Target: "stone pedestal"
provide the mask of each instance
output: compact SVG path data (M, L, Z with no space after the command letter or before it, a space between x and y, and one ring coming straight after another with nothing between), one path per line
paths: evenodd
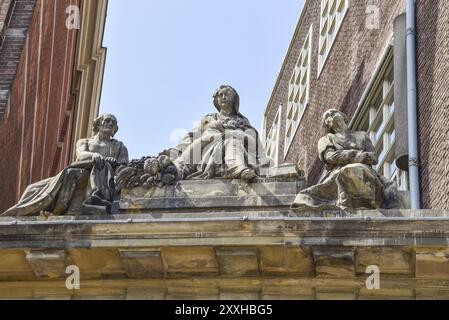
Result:
M120 211L129 213L138 212L144 213L155 212L177 212L189 210L198 212L227 211L246 210L244 211L289 209L299 191L305 188L305 179L296 177L285 177L283 178L276 178L258 179L252 182L248 182L240 180L197 180L181 181L173 186L146 188L141 187L122 191L120 203Z

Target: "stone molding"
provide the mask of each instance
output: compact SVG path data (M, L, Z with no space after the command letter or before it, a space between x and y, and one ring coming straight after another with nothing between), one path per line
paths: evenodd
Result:
M100 298L109 299L375 299L421 299L449 297L449 211L420 211L402 210L394 213L395 217L387 217L376 211L357 212L351 217L296 217L289 212L276 211L217 213L206 214L196 212L78 217L30 218L0 218L0 298L47 299L51 298L80 299ZM80 292L65 289L65 269L69 263L79 266L82 280ZM377 265L381 272L381 290L368 290L365 286L367 266Z
M76 54L76 59L74 69L73 81L74 85L72 91L76 96L75 119L74 123L75 127L72 137L72 147L70 159L75 160L74 147L79 140L86 137L92 136L92 124L94 119L98 116L99 112L101 93L102 88L107 49L103 46L103 38L107 12L108 0L98 0L94 1L86 0L81 0L80 14L81 18L81 28L78 34Z

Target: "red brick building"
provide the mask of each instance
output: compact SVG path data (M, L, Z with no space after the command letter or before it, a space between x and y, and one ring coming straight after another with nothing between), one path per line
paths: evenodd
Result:
M0 134L1 139L0 152L3 160L0 164L0 175L2 179L0 186L0 213L15 203L29 184L54 175L71 161L74 142L81 137L90 135L91 123L98 111L106 50L101 46L107 5L107 0L2 0L0 6Z
M336 108L345 112L353 129L369 131L381 161L377 169L382 174L398 181L401 190L409 189L408 173L400 159L407 151L407 100L405 39L406 39L405 21L406 1L386 0L306 0L302 12L265 113L266 146L269 154L279 163L289 162L298 163L306 173L310 185L318 182L324 171L323 164L318 160L317 142L325 134L322 125L322 115L327 109ZM418 109L418 129L420 153L420 183L422 206L426 208L449 208L449 132L447 124L449 117L449 91L447 84L449 69L449 28L449 2L440 0L433 1L417 0L416 5L416 30Z

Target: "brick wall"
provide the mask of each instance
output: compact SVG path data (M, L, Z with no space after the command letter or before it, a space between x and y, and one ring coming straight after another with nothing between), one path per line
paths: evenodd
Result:
M15 0L15 6L11 13L11 21L6 30L6 37L0 52L0 85L7 98L4 108L4 113L0 121L0 136L2 140L0 151L2 158L0 165L0 175L2 179L0 186L0 213L16 202L21 194L28 185L54 174L68 164L68 150L71 128L71 119L74 103L71 93L77 30L68 30L65 25L67 17L65 10L70 4L78 4L78 0Z
M283 155L286 115L284 111L281 128L280 157L285 162L298 163L305 171L310 184L316 183L323 169L323 164L318 160L317 147L318 140L325 134L322 125L322 115L327 109L336 108L345 112L351 120L374 72L393 33L393 22L396 16L405 11L405 0L366 0L352 1L320 77L318 78L318 60L320 0L308 0L306 4L304 15L297 28L267 109L267 129L269 130L280 104L287 106L288 96L288 84L298 58L299 53L311 24L313 24L312 74L310 94L310 101L291 147L285 159ZM445 1L430 1L422 0L417 2L418 57L419 123L422 164L421 172L423 205L427 208L448 208L449 198L449 136L447 122L449 118L447 79L449 63L448 54L449 22L448 13L449 3ZM377 3L380 10L380 28L372 30L366 28L367 7Z
M3 0L1 1L0 2L0 48L2 45L3 41L5 37L6 26L9 24L11 13L14 7L14 3L12 6L11 3L15 1L11 0Z
M426 208L449 208L449 85L449 2L445 0L426 1L420 0L417 4L417 56L419 120L420 151L421 165L421 188L423 204Z
M1 41L0 62L0 120L4 115L9 97L11 86L14 80L20 59L20 55L25 44L26 36L32 18L36 0L14 0L3 2L1 6L1 16L2 26L0 41Z

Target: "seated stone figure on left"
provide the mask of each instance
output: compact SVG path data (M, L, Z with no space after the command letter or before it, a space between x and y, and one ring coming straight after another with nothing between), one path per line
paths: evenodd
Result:
M7 211L1 216L29 216L38 215L43 212L58 216L66 214L70 208L76 207L84 213L101 212L109 213L115 196L115 169L119 166L128 163L128 150L122 142L112 139L119 129L115 115L105 114L96 119L93 124L93 131L95 135L91 138L79 140L76 147L77 160L55 177L41 181L29 186L24 193L18 204Z

